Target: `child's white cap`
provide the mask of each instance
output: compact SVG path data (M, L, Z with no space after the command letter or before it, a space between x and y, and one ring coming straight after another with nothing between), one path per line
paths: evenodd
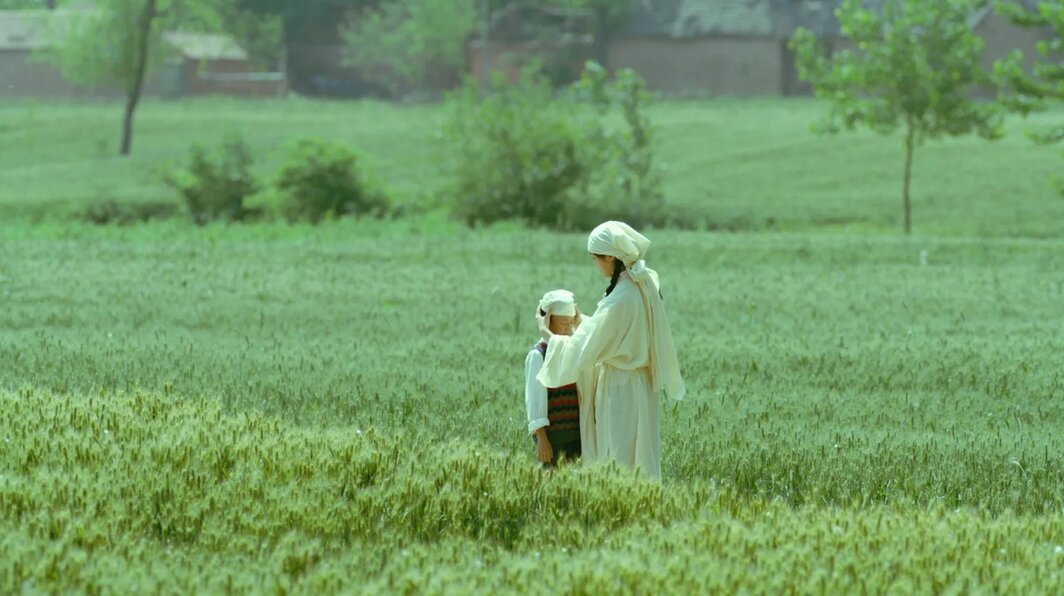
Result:
M572 292L562 289L556 289L548 292L544 295L539 304L539 308L549 316L553 315L566 316L576 316L576 310L575 298Z

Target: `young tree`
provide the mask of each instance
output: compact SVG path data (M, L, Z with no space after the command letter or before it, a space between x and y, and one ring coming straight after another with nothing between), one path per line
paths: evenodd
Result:
M591 10L595 16L594 47L594 56L597 63L608 67L608 51L609 39L611 35L629 13L631 6L631 2L612 0L553 0L558 4L565 6L571 6L575 8L583 8Z
M1008 109L1024 115L1043 109L1049 104L1064 102L1064 63L1059 59L1064 53L1064 0L1043 0L1034 11L1026 10L1024 6L1015 2L998 2L997 10L1019 26L1045 28L1053 32L1053 36L1039 43L1039 57L1028 72L1023 69L1024 56L1017 50L1010 57L995 64L995 71L1004 83L1002 102ZM1060 125L1043 133L1032 135L1038 142L1049 144L1064 141L1064 125ZM1058 180L1058 188L1064 195L1064 180Z
M96 9L81 16L67 29L53 31L56 44L46 52L46 57L56 63L69 81L88 87L118 85L126 95L120 147L120 155L129 155L132 147L134 115L141 98L144 82L151 67L161 60L161 39L164 28L179 26L196 29L212 28L217 24L216 0L99 0Z
M967 18L982 0L888 0L881 10L866 9L860 0L846 0L836 12L843 33L856 47L827 57L812 32L800 29L790 44L797 58L800 76L813 84L817 95L832 102L822 132L836 133L843 128L850 130L863 126L883 134L891 134L901 128L904 134L903 214L905 234L911 233L910 185L915 148L925 139L976 133L989 140L1001 137L1002 110L997 104L974 102L968 95L975 86L991 86L991 76L978 65L983 43L970 29Z
M415 87L426 82L429 74L442 68L458 69L465 63L464 46L466 38L478 26L478 16L475 4L470 0L385 0L379 7L354 16L352 21L344 27L343 34L346 44L343 62L345 66L363 68L371 76L383 66L388 70L374 77L395 92L401 87Z
M257 69L266 70L278 69L283 66L282 27L284 21L277 15L266 13L258 13L241 9L238 4L226 2L220 8L220 28L234 38L240 46L248 52L249 59Z

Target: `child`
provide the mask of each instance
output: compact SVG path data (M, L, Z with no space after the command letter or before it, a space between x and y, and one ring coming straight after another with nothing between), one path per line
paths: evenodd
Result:
M660 288L658 273L647 267L645 259L651 241L623 222L609 221L595 228L589 236L587 247L600 274L611 281L593 316L580 321L579 329L570 336L552 333L545 316L536 317L540 334L549 344L538 378L547 387L595 376L594 386L588 384L583 399L581 432L583 457L589 460L612 460L627 468L640 468L649 478L660 479L660 400L663 395L676 400L683 399L686 390Z
M555 465L562 455L568 458L578 458L581 454L579 401L576 384L550 388L544 386L537 378L544 361L547 345L547 341L541 341L530 349L525 361L525 393L528 429L536 446L537 457L547 468ZM572 292L564 290L554 290L545 294L539 303L539 315L545 317L552 333L559 335L572 335L574 327L579 321L579 316Z

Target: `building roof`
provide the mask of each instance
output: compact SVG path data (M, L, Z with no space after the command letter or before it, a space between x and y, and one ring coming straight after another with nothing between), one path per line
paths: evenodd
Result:
M621 29L623 35L680 38L710 35L744 35L789 38L799 26L805 28L820 36L840 36L839 23L833 12L842 4L841 0L632 0L632 9ZM970 26L975 27L993 12L993 2L971 15ZM1015 0L1029 10L1035 10L1044 0ZM880 9L887 0L865 0L864 4L869 8Z
M0 11L0 51L30 51L47 47L58 30L70 26L80 18L92 16L96 12L92 10L15 10L13 11ZM166 44L187 58L195 60L247 60L248 53L231 37L227 35L166 32L163 37Z
M248 60L248 53L231 37L227 35L172 32L166 32L163 37L166 43L187 58L194 60Z
M838 0L633 0L632 10L622 27L622 33L633 36L694 37L713 34L789 37L797 27L803 26L820 35L833 35L838 33L838 23L833 11L839 4Z
M492 14L489 24L490 38L512 41L542 41L546 39L557 41L590 36L594 30L595 20L594 12L586 9L562 8L531 2L514 2Z
M11 10L9 11L0 11L0 50L32 50L46 47L49 43L50 34L56 26L72 22L76 19L92 13L85 10Z

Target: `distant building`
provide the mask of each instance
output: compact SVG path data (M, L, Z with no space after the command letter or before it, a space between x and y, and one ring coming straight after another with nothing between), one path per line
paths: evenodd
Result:
M801 95L809 92L809 88L799 81L794 58L787 45L797 28L804 27L829 43L839 37L839 24L833 13L836 2L809 0L634 0L631 13L609 44L609 67L614 68L631 68L642 76L651 90L678 94L691 93L744 96L767 95Z
M73 97L99 95L99 93L74 86L65 80L58 69L35 58L34 52L47 46L47 25L50 19L76 15L80 12L52 11L0 11L0 96L53 97Z
M256 73L245 51L230 36L168 32L162 37L169 54L157 75L145 82L145 95L180 96L216 94L271 96L285 92L285 78L277 73ZM90 10L21 10L17 11L0 11L0 96L31 97L72 97L113 96L121 94L117 89L85 89L66 81L57 67L42 60L36 53L47 48L50 41L49 28L92 14Z
M793 53L786 47L799 27L810 30L824 41L827 51L847 47L834 12L841 0L633 0L629 14L609 38L604 58L610 69L630 68L642 76L651 90L669 94L695 94L737 96L791 96L811 94L811 88L799 79ZM1030 56L1036 55L1036 44L1050 34L1045 31L1016 27L987 7L973 14L969 24L986 42L983 64L988 67L1017 48ZM501 70L513 77L509 64L526 62L532 55L543 57L555 51L549 38L531 40L511 32L523 30L508 21L513 15L494 20L488 35L492 70ZM554 31L570 35L559 24L576 13L538 9L528 5L519 14L522 19L554 20ZM479 36L469 43L469 58L475 74L481 75L483 47ZM581 45L566 43L564 49L579 58ZM1022 0L1028 8L1036 7L1040 0Z
M995 61L1006 57L1015 50L1020 50L1028 59L1028 67L1033 59L1039 55L1037 47L1040 41L1050 39L1055 33L1050 29L1041 29L1018 27L995 12L991 3L973 15L969 22L971 29L985 41L982 66L989 70ZM1019 0L1028 11L1035 11L1042 0Z
M284 96L287 90L287 79L282 73L256 72L250 63L248 53L230 37L223 35L168 32L163 37L167 46L173 53L162 76L168 76L170 93L181 96L215 94L246 96Z
M483 81L488 65L493 72L501 73L513 83L519 78L522 68L535 59L541 60L548 75L558 83L569 82L578 78L586 61L593 58L595 51L594 42L595 14L587 10L556 8L529 2L512 4L493 14L488 26L486 40L483 31L471 37L467 45L467 58L471 73L478 81Z
M358 72L341 65L346 44L341 33L341 27L348 19L349 9L343 6L325 3L307 14L286 24L287 73L293 90L303 95L353 98L388 94L385 90Z

